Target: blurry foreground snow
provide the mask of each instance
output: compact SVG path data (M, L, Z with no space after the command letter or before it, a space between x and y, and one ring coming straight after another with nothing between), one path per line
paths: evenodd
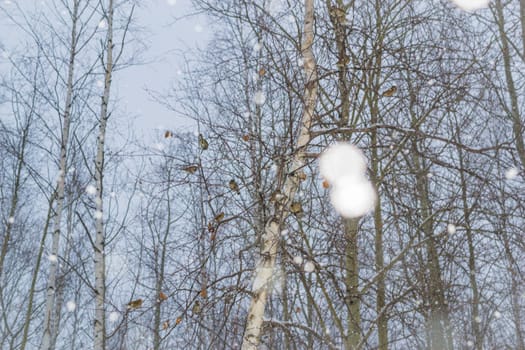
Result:
M332 186L330 197L333 207L343 216L349 218L354 218L362 216L373 210L377 199L377 195L373 186L366 177L367 162L365 157L361 150L355 146L347 143L337 143L326 150L320 157L320 170L321 174Z
M468 11L472 11L477 10L483 8L487 8L489 5L490 0L452 0L453 3L458 7L463 10Z
M505 173L505 177L507 180L511 180L515 178L519 174L519 170L517 168L513 167L508 169L507 169Z
M74 312L76 308L76 303L73 301L68 301L66 304L66 308L68 312Z

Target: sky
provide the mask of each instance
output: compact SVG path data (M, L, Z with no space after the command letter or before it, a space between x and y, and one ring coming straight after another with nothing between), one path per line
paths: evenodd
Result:
M206 27L206 18L193 12L190 0L150 0L141 3L135 10L135 24L145 30L139 34L148 50L141 52L139 63L118 72L113 80L112 95L119 100L117 108L119 113L128 114L134 118L135 133L149 135L155 127L168 128L173 130L186 129L192 126L191 120L183 119L153 99L148 90L166 94L170 86L174 85L180 77L183 64L182 57L178 52L198 47L205 47L207 43L209 34ZM0 24L0 69L7 67L4 55L18 45L23 33L18 29L2 20ZM37 6L38 2L47 0L17 0L20 6ZM16 0L0 0L0 4L6 9L13 5ZM128 48L132 50L137 48Z
M147 36L146 44L150 46L143 56L144 64L131 67L119 73L115 80L117 93L123 99L121 107L138 117L135 124L138 131L147 132L153 128L159 127L177 130L182 125L186 126L191 125L189 120L183 119L154 100L149 94L147 89L160 92L166 92L171 85L175 84L180 76L183 64L182 57L177 51L206 46L208 36L205 17L197 15L187 16L192 13L190 0L149 0L148 5L139 7L136 16L137 21L140 26L148 28L151 34Z

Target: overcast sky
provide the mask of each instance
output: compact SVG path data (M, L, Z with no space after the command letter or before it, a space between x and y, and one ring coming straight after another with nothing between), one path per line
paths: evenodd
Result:
M182 120L176 115L153 100L144 89L147 88L158 91L164 91L174 84L180 75L180 68L183 64L182 58L177 51L197 46L205 47L208 35L205 18L201 16L191 16L175 21L176 18L184 17L192 12L190 0L149 0L147 6L141 6L137 12L137 22L151 32L151 36L147 36L148 51L143 56L147 64L132 67L120 73L117 79L118 93L124 100L124 107L132 113L138 115L137 127L146 131L159 125L174 129L181 123L189 124L189 120Z
M130 67L118 72L114 80L112 95L119 98L118 111L136 117L136 132L149 134L153 128L160 126L177 130L182 125L187 127L191 125L191 121L182 119L152 99L146 89L162 92L166 92L170 85L176 84L183 63L182 58L178 51L185 51L189 48L202 47L206 45L209 32L207 31L206 20L203 16L192 15L191 0L148 0L141 3L135 12L135 23L145 30L139 35L149 49L141 53L141 59L144 63ZM3 18L0 22L0 49L5 49L0 56L0 69L8 67L4 55L20 44L18 39L23 35L17 27L9 25ZM18 5L33 7L46 0L18 0ZM14 7L15 0L0 0L1 5L5 8Z

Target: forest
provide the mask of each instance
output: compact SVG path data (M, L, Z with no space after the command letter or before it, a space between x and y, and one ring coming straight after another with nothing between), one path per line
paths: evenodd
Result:
M138 131L131 114L121 105L127 91L115 89L124 73L136 65L155 65L139 57L147 49L148 35L135 16L140 9L160 3L131 0L1 0L0 21L11 29L0 33L0 350L91 349L95 350L256 349L410 350L525 349L525 0L192 0L189 16L205 16L209 37L205 45L171 53L184 61L184 70L162 72L166 77L177 76L168 88L148 86L150 98L183 123ZM9 37L15 37L16 45L6 48ZM161 1L177 7L176 0Z

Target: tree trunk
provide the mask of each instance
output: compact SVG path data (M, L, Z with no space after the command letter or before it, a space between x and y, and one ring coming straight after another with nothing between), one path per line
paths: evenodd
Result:
M51 198L48 204L48 210L39 247L39 250L37 255L35 267L32 274L31 283L28 294L28 305L25 314L24 324L22 338L20 346L20 350L25 350L28 340L29 334L29 330L33 309L33 303L34 297L36 290L36 286L40 268L42 258L45 245L45 241L47 237L49 226L51 222L53 202L54 198Z
M289 214L288 206L294 198L299 186L300 180L295 172L303 167L305 158L305 149L311 138L310 132L317 96L317 89L318 85L315 59L312 48L314 36L313 28L314 24L314 0L305 0L304 35L304 40L302 44L302 53L304 60L304 67L306 78L304 98L304 106L299 135L296 146L297 151L293 157L291 171L287 171L282 192L286 199L282 202L275 204L274 216L268 220L262 240L262 255L257 267L251 304L248 312L242 346L242 350L253 350L258 348L262 332L264 312L270 290L269 285L272 278L280 239L280 223L284 221Z
M109 116L108 111L108 103L109 103L113 66L113 0L109 0L106 18L107 18L107 34L105 72L104 91L101 104L99 132L97 143L97 151L95 169L96 203L95 222L96 236L94 250L95 284L95 311L94 334L94 350L105 350L106 340L105 297L106 292L105 257L105 235L103 217L103 179L106 129Z
M346 245L345 254L345 283L346 291L345 300L348 310L348 328L345 340L345 350L354 350L358 348L361 338L360 296L359 289L358 239L358 227L359 219L345 219L344 225L345 229L345 241Z
M62 123L62 133L60 149L59 170L57 182L56 199L56 208L54 214L54 227L51 251L50 268L47 286L44 321L43 326L44 332L40 350L50 350L53 337L56 330L54 316L55 309L56 278L58 267L58 263L59 247L61 231L61 219L62 215L64 198L67 156L71 118L70 117L73 95L73 85L74 73L77 45L77 26L79 2L75 1L73 5L71 37L67 78L65 106Z
M30 120L28 121L28 125L24 128L19 146L19 152L15 172L13 191L11 197L10 209L9 209L7 225L4 234L0 254L0 284L3 280L3 273L5 258L7 254L7 251L11 236L13 226L17 208L18 204L19 192L21 185L21 178L25 160L24 157L28 137Z
M468 183L463 170L466 169L464 162L464 158L463 151L458 147L457 147L460 165L460 177L461 183L463 211L467 237L467 241L469 254L468 258L469 276L470 285L472 292L472 320L471 318L472 332L475 340L474 345L476 350L483 350L483 335L480 330L479 319L480 315L479 308L480 302L479 291L476 278L476 258L473 240L473 235L470 216L472 210L468 208L468 194L467 189Z
M511 106L510 111L510 118L511 118L516 147L522 167L525 168L525 147L523 135L523 124L521 121L519 106L518 94L516 90L514 79L512 72L512 67L508 39L505 30L505 25L502 5L501 0L497 0L495 4L496 12L496 20L501 42L501 48L504 66L505 77ZM523 0L519 4L523 6ZM522 23L524 23L525 21L522 17ZM524 12L523 7L520 11Z

